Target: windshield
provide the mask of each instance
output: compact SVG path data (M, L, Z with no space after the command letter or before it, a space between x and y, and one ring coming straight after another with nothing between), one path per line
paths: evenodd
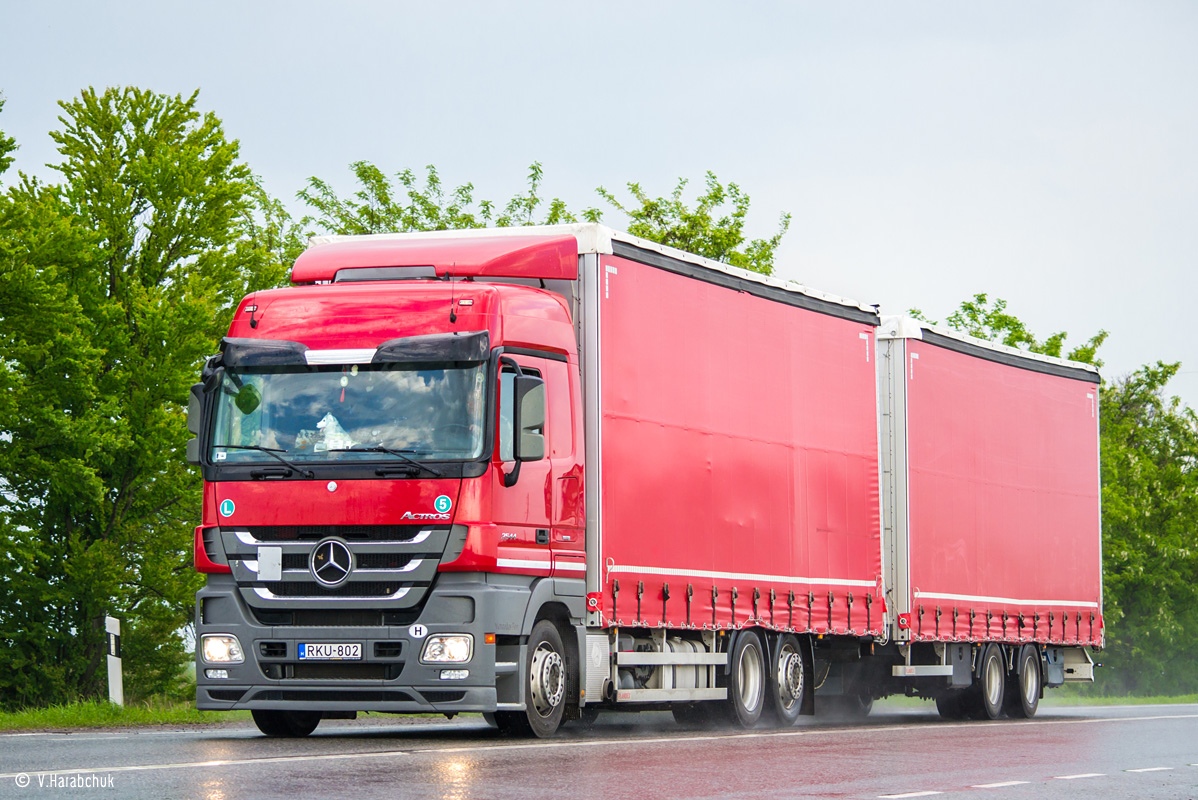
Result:
M225 372L217 404L211 461L219 463L263 463L275 460L260 449L269 449L291 461L343 461L399 459L378 450L385 447L419 460L466 460L480 457L483 449L484 364L415 368L411 365L383 364ZM356 448L367 452L342 452Z

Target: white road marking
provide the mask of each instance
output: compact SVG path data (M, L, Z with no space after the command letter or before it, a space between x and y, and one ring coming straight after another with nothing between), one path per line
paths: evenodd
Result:
M990 789L1007 787L1011 786L1028 784L1030 781L1008 781L987 784L975 785L970 788Z
M739 739L786 738L851 734L863 731L854 727L821 729L692 736L662 736L646 738L624 738L600 740L546 741L505 744L477 744L454 747L422 748L331 754L235 759L195 762L106 767L94 766L32 772L27 774L56 775L101 772L162 770L201 767L213 767L310 761L350 760L429 754L478 753L536 748L540 750L555 749L704 742L718 743ZM1198 714L1171 715L1065 720L1038 720L1029 723L1035 725L1067 725L1156 720L1198 719ZM935 725L936 731L965 726L974 731L984 727L1003 726L1012 731L1017 727L1001 721L985 723L975 721ZM929 725L923 724L868 727L870 733L915 730L929 732ZM1099 772L1056 777L1060 779L1070 779L1103 776ZM19 773L2 773L0 779L15 778ZM177 734L185 731L152 732L162 735ZM13 736L34 734L6 734Z
M1124 772L1135 773L1139 773L1163 771L1170 771L1174 768L1168 767L1153 767L1151 768L1125 769Z
M1062 776L1054 776L1054 779L1068 780L1097 777L1102 777L1106 775L1102 773L1085 773L1081 774L1078 774Z
M918 792L913 792L878 796L879 799L896 800L899 798L909 798L922 797L942 794L942 792L936 791L922 791Z

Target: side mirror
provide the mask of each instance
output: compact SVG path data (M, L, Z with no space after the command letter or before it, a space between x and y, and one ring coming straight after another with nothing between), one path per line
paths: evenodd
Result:
M190 433L198 435L200 431L203 403L203 399L204 383L198 383L191 386L189 394L189 398L187 416L187 426Z
M196 466L201 466L199 441L198 438L190 438L186 444L186 457L189 464Z
M546 392L543 378L527 375L518 375L515 379L515 427L514 454L518 462L540 460L545 457L545 446L543 430L545 423Z

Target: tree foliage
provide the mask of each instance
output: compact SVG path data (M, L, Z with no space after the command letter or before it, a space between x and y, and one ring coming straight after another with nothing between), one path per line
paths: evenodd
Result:
M357 161L350 167L360 187L351 198L339 197L329 183L313 176L297 196L317 213L304 217L302 225L314 225L326 232L344 235L425 231L577 222L578 218L567 210L564 202L556 198L549 201L545 216L537 219L538 209L546 202L539 196L544 173L538 161L529 167L527 191L513 197L501 207L488 200L475 201L473 183L462 184L450 190L446 189L436 168L429 164L422 184L413 171L408 168L397 174L394 183L375 165L366 161Z
M1067 336L1067 332L1055 332L1043 340L1038 339L1021 320L1006 311L1007 302L999 297L991 301L986 293L978 293L964 302L945 320L948 327L968 335L1045 355L1064 358L1101 367L1103 362L1097 359L1097 351L1108 336L1108 332L1102 329L1081 345L1076 346L1066 354L1062 352ZM934 325L936 322L925 317L919 309L911 309L908 313L914 317Z
M200 501L200 481L185 462L184 402L201 360L213 351L234 302L252 285L277 282L284 268L278 256L286 247L271 239L271 211L215 115L196 110L197 97L167 96L134 89L87 90L62 106L61 129L52 133L62 159L55 167L64 181L51 187L23 177L0 200L0 534L0 549L14 566L0 581L0 705L14 707L102 694L103 615L123 618L132 695L167 690L177 678L185 647L178 631L188 622L200 578L190 566L190 533Z
M689 181L680 178L669 196L653 198L636 183L626 184L635 203L626 206L602 186L597 190L600 196L629 219L627 230L634 235L732 265L768 275L772 273L774 254L789 226L791 217L787 212L781 215L777 232L769 239L753 239L746 244L744 226L751 200L734 182L723 186L710 170L705 177L706 192L700 195L694 208L689 208L682 198ZM716 217L726 203L731 203L731 210Z
M575 215L559 197L547 201L540 195L544 177L542 165L535 161L528 169L527 190L500 206L488 200L476 200L473 182L446 189L435 166L427 166L423 184L410 169L397 174L393 183L375 164L359 160L350 166L359 187L351 197L340 197L329 183L313 176L298 196L314 213L301 220L303 225L333 234L360 234L553 224L602 220L602 211L590 207ZM698 197L693 209L682 198L689 181L680 178L670 196L653 198L636 183L626 185L634 201L626 205L601 186L596 190L600 199L627 218L627 230L634 235L763 274L772 273L774 254L789 226L790 214L782 214L778 231L771 238L746 241L744 227L751 200L734 182L725 186L709 171L705 179L706 192Z
M1101 403L1105 604L1109 650L1104 684L1116 691L1138 694L1177 694L1198 691L1198 415L1164 390L1181 365L1157 362L1105 387Z
M1181 366L1156 362L1117 380L1104 382L1100 396L1100 420L1103 526L1104 613L1108 652L1102 657L1105 667L1096 675L1099 692L1138 694L1176 694L1198 692L1198 417L1193 410L1165 394L1168 382ZM1061 355L1067 335L1061 331L1040 341L1020 319L1006 311L1006 301L976 294L946 319L949 327L969 335L1053 356ZM1101 331L1068 352L1069 359L1101 366L1096 352L1108 335ZM930 323L917 309L912 314Z

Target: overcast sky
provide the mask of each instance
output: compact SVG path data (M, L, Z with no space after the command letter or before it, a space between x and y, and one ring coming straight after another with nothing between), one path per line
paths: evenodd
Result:
M777 260L776 274L899 313L915 305L940 320L975 291L1000 297L1042 337L1062 329L1077 343L1103 328L1112 335L1100 352L1110 378L1157 360L1184 362L1171 390L1198 409L1198 353L1191 314L1198 243L1198 2L1166 2L590 3L218 2L8 2L0 19L0 129L18 139L16 169L54 180L45 163L58 160L47 133L58 125L56 101L73 97L85 86L133 85L169 93L200 91L201 107L216 112L270 192L290 202L313 174L350 192L349 162L369 159L389 173L434 163L449 184L472 181L478 197L502 201L521 190L531 161L544 163L546 192L576 209L599 204L593 190L637 181L654 194L667 194L679 176L699 185L707 169L752 196L751 235L770 236L782 211L794 215Z

